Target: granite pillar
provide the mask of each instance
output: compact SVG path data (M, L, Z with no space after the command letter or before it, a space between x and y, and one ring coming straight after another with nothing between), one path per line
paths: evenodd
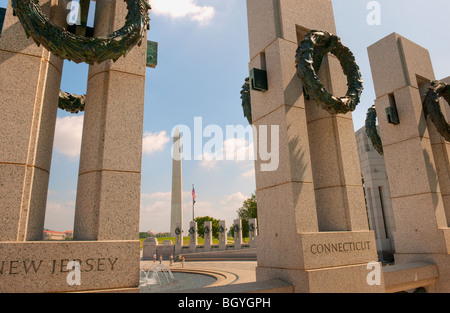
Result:
M219 223L219 250L226 250L227 240L227 234L226 221L224 220L220 220Z
M41 46L37 46L31 38L26 38L25 32L17 17L12 15L13 11L10 0L7 9L0 42L0 106L2 113L0 117L0 144L1 148L0 155L0 212L2 223L0 230L0 241L30 241L42 240L52 151L63 62ZM44 14L53 15L55 23L62 25L64 21L64 15L53 1L41 1Z
M177 255L181 252L183 244L183 234L182 225L179 223L177 223L175 229L175 254Z
M146 44L136 46L125 56L115 62L109 60L100 64L91 65L89 69L87 95L80 160L74 231L74 240L136 240L138 235L140 196L144 101L146 61ZM126 2L103 0L96 3L95 37L105 36L122 27L125 21Z
M252 248L256 248L256 239L258 235L258 226L256 217L251 219L249 219L249 247Z
M198 231L197 227L197 223L195 221L191 221L190 224L189 234L190 240L190 246L189 250L191 253L195 253L197 248L198 242L198 235L197 231Z
M257 281L280 278L293 284L295 292L379 292L384 290L384 285L371 286L367 285L367 263L377 260L374 234L368 228L360 171L358 165L358 157L351 113L343 115L332 115L317 107L316 103L305 98L301 81L296 74L295 57L299 43L307 32L314 29L336 33L331 0L247 0L250 49L250 60L249 69L257 68L267 71L268 89L265 93L251 90L253 124L256 128L255 144L260 143L262 139L261 127L279 127L279 166L276 170L266 171L260 166L265 163L259 156L255 162L256 183L258 202L258 220L260 233L257 239L258 254ZM324 59L318 75L328 90L337 96L343 96L347 90L345 77L336 56L328 55ZM272 137L268 142L277 142Z
M437 132L430 119L425 117L422 105L422 100L428 85L435 78L430 56L426 49L395 33L393 33L368 48L376 96L376 106L381 139L382 141L396 227L394 234L396 250L395 257L396 264L420 261L438 264L439 278L432 290L439 292L449 292L450 266L450 243L448 218L450 212L445 198L450 187L447 179L449 162L446 144ZM393 124L389 122L385 109L397 108L400 124Z
M204 251L208 252L212 250L212 222L210 221L205 221L204 224Z
M242 220L240 219L236 219L233 221L234 235L234 249L236 250L240 250L242 245L243 240L242 235Z

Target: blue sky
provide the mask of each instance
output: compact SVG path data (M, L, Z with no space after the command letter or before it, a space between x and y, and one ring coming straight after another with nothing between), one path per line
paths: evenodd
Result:
M144 126L144 152L142 160L141 212L140 231L168 231L170 224L170 200L172 164L171 155L171 130L180 123L193 128L194 117L202 117L203 127L212 124L225 129L226 125L248 125L242 113L240 95L241 86L248 75L249 51L245 0L149 0L153 7L151 14L151 29L147 39L159 42L158 66L154 69L147 69ZM371 12L367 8L368 0L333 0L337 31L342 40L354 53L364 80L364 90L361 103L353 114L355 130L363 126L366 112L375 99L367 51L367 47L395 31L429 50L437 79L450 76L450 42L447 35L450 28L450 0L379 0L381 24L372 26L367 23L367 15ZM253 161L209 161L183 160L183 197L185 230L192 214L191 186L195 184L197 199L195 210L196 216L207 215L226 220L229 226L236 216L236 211L255 189ZM82 120L82 115L75 116L59 111L52 164L45 227L62 231L72 229L75 203ZM65 62L61 90L79 94L85 93L88 66ZM235 141L244 149L250 144L241 138ZM6 0L0 0L0 6L5 6Z

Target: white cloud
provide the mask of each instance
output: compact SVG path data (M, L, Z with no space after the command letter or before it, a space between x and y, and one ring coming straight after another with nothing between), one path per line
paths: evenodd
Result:
M171 204L171 191L157 191L152 193L145 193L141 194L140 229L142 231L152 230L158 232L167 232L170 228ZM186 230L192 217L192 198L191 191L182 191L182 197L184 217L184 226ZM196 209L204 207L204 202L196 202Z
M73 230L73 223L75 211L75 201L68 201L64 203L49 201L47 204L46 209L45 228L54 230L59 231Z
M255 170L253 169L251 169L247 171L242 174L242 177L247 178L255 178Z
M232 138L225 140L224 145L225 154L224 155L227 160L243 161L250 160L254 160L254 154L253 143L249 143L249 141L243 138Z
M249 141L243 138L230 138L223 141L223 146L215 152L209 151L204 151L201 157L201 161L199 165L209 170L212 170L217 168L218 161L224 160L237 162L246 161L254 161L254 154L253 143L249 143Z
M232 222L233 220L237 218L237 213L236 213L239 208L242 207L244 201L248 199L248 197L244 195L240 192L236 192L236 193L229 195L225 196L220 202L221 207L220 210L222 216L221 218L225 219L227 222L227 224Z
M140 231L152 230L158 232L164 232L169 231L170 226L171 204L171 191L157 191L155 192L141 195L141 203L140 226ZM195 204L195 217L208 216L227 221L227 225L231 225L233 220L237 217L236 211L241 207L243 203L248 197L239 192L212 199L206 195L201 196L197 196L197 200ZM184 190L182 199L183 203L183 222L185 231L189 228L189 223L192 219L192 199L191 190Z
M206 152L202 155L202 159L200 162L200 166L204 167L205 168L209 171L210 170L216 169L216 167L219 158L216 155Z
M237 192L228 196L226 196L224 204L225 203L240 203L241 206L246 199L247 201L247 197L240 192Z
M152 12L156 15L161 15L168 16L174 19L183 18L188 18L193 21L197 22L201 25L205 25L209 23L215 14L215 9L210 6L201 6L197 5L195 0L152 0L151 3L152 8Z
M75 158L79 156L81 147L82 132L84 116L69 116L62 118L57 118L56 125L54 144L54 149L58 152L62 154L71 158Z
M171 192L163 192L159 191L157 192L156 192L149 194L144 193L141 195L143 199L171 199Z
M154 133L146 132L144 133L143 144L143 153L148 155L153 153L159 151L163 150L165 146L170 140L169 135L168 137L166 131L160 131L162 132Z

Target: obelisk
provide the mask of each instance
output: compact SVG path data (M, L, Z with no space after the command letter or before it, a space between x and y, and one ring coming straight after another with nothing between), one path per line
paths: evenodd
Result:
M181 136L178 127L173 136L173 151L172 156L173 160L172 177L171 209L171 226L170 231L172 237L175 237L175 233L176 225L179 224L182 228L183 223L182 204L182 165L181 158L182 160L181 145Z

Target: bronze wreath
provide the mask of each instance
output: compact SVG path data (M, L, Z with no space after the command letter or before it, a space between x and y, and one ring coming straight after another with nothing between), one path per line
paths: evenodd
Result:
M110 59L114 61L127 54L136 44L140 45L145 33L145 29L149 29L149 20L148 11L151 7L146 0L126 0L128 11L125 24L122 28L105 37L95 38L89 38L73 34L51 22L48 17L44 14L37 0L12 0L13 14L18 17L25 31L27 38L31 36L38 46L42 45L55 55L62 59L67 59L78 63L85 62L89 64L100 63Z
M241 95L243 112L244 113L244 117L246 117L250 125L252 124L251 102L250 93L250 79L251 78L247 77L240 93Z
M359 103L361 94L363 89L363 82L360 71L353 54L349 49L341 43L340 38L327 32L313 30L307 34L298 47L296 57L297 75L303 80L303 84L309 95L322 108L333 114L343 114L354 111ZM327 53L331 53L337 57L347 78L348 91L344 97L338 98L329 93L319 79L317 73L320 68L323 58Z
M70 113L76 114L85 110L85 105L86 95L80 95L82 96L71 94L70 94L61 90L60 89L58 107L63 110L64 110Z
M423 102L423 106L425 115L430 117L436 128L441 135L445 140L450 142L450 126L446 120L441 110L439 99L441 96L446 100L447 104L450 104L450 86L445 83L438 81L433 81L430 86L426 94Z
M373 146L377 152L381 155L383 155L383 149L382 142L377 130L376 124L377 114L375 106L373 106L368 110L365 122L365 127L367 135Z

